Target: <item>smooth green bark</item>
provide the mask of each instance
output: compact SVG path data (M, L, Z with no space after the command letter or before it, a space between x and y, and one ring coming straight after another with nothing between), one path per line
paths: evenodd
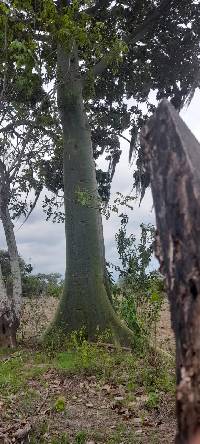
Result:
M60 47L58 51L58 104L63 129L64 151L64 185L66 221L65 225L66 239L66 275L64 292L53 325L61 328L66 334L84 328L87 338L93 340L98 332L110 331L112 338L122 344L129 344L133 342L133 334L127 327L122 325L112 307L107 294L104 275L105 267L104 246L102 224L99 203L94 161L91 140L91 134L83 104L82 89L82 81L80 76L77 50L74 46L70 58L67 49Z

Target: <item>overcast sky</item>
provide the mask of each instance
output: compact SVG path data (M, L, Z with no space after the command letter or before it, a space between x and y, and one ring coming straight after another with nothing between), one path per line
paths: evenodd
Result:
M65 268L65 249L64 224L54 224L50 222L46 222L40 206L38 206L25 224L18 231L19 223L16 227L16 235L19 252L27 262L31 262L34 267L34 273L43 272L47 273L56 272L64 274ZM124 195L130 194L133 181L133 168L128 163L128 152L129 148L128 143L122 140L122 156L116 170L112 185L112 196L115 196L116 192L120 191ZM140 231L139 227L141 222L155 224L154 213L152 209L152 200L150 191L148 190L144 198L140 207L138 201L134 205L134 210L129 213L129 231L138 237ZM118 260L115 242L115 234L119 227L119 218L113 214L108 221L104 220L104 234L106 250L106 259L117 264ZM183 118L198 140L200 141L200 90L195 95L189 107L183 110L181 114ZM2 230L0 230L1 235L0 248L5 248L5 240ZM102 159L100 165L104 164Z

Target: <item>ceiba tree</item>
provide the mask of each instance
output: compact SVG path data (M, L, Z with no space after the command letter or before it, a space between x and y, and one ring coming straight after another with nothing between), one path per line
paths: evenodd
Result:
M120 146L119 139L125 129L130 128L131 137L130 150L130 158L134 148L138 149L137 132L145 120L137 103L146 102L149 113L153 110L148 98L151 89L157 90L157 98L170 97L176 108L180 108L187 98L191 98L198 84L199 62L199 3L195 1L166 0L154 1L129 0L71 1L61 0L25 1L15 0L2 8L2 15L8 20L12 34L11 39L22 42L32 55L32 67L29 75L34 75L40 88L48 94L48 90L53 84L54 98L57 94L57 103L63 135L63 175L65 206L66 246L66 269L65 288L54 323L54 325L68 332L84 327L88 337L93 339L98 331L111 330L113 337L123 343L131 342L131 334L127 328L121 325L108 299L105 282L105 264L103 234L95 169L95 161L101 153L106 152L109 163L108 173L104 176L99 172L101 182L103 177L108 185L113 176L116 164L120 157ZM138 161L139 172L135 176L135 182L144 184L146 179L143 173L142 160L139 152ZM20 67L26 77L26 60ZM27 84L19 86L25 91Z

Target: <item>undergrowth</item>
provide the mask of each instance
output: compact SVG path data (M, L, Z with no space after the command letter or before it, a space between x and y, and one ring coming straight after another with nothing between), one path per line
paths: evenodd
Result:
M64 381L68 378L79 377L83 382L89 378L95 378L97 391L104 387L123 387L124 395L117 402L121 411L126 411L130 405L134 406L137 399L138 393L142 393L143 405L140 415L142 419L151 411L159 409L166 395L173 395L175 385L173 369L173 359L159 353L149 351L133 353L122 349L118 349L113 346L108 350L102 343L91 344L84 339L80 340L80 335L74 334L68 344L67 348L53 352L52 347L33 351L23 349L16 351L5 350L0 357L0 400L10 412L13 399L18 399L18 411L13 413L18 420L24 417L33 417L38 411L38 405L43 404L43 390L48 396L47 410L53 418L53 424L57 427L61 419L68 418L69 412L67 400L63 391L62 384L56 393L51 389L53 381ZM33 444L39 443L44 444L83 444L90 441L109 444L117 444L123 442L128 444L133 443L137 444L142 442L133 430L125 430L119 429L107 433L106 437L97 439L93 431L77 430L75 434L69 437L67 433L59 432L59 436L55 435L54 431L49 429L49 415L45 421L39 418L31 431L29 442ZM137 408L134 414L138 415ZM152 440L148 442L157 442Z

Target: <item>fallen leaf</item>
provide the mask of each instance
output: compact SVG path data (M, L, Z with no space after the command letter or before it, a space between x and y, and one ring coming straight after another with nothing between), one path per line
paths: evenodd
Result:
M28 423L25 427L17 430L14 435L15 438L20 439L25 438L23 437L27 436L31 429L31 425L29 424Z
M109 384L105 384L102 388L102 390L106 391L110 393L111 389L111 386Z
M143 433L143 429L139 429L135 431L135 434L138 435Z
M133 420L133 424L136 425L136 426L141 424L142 422L141 418L134 418Z

